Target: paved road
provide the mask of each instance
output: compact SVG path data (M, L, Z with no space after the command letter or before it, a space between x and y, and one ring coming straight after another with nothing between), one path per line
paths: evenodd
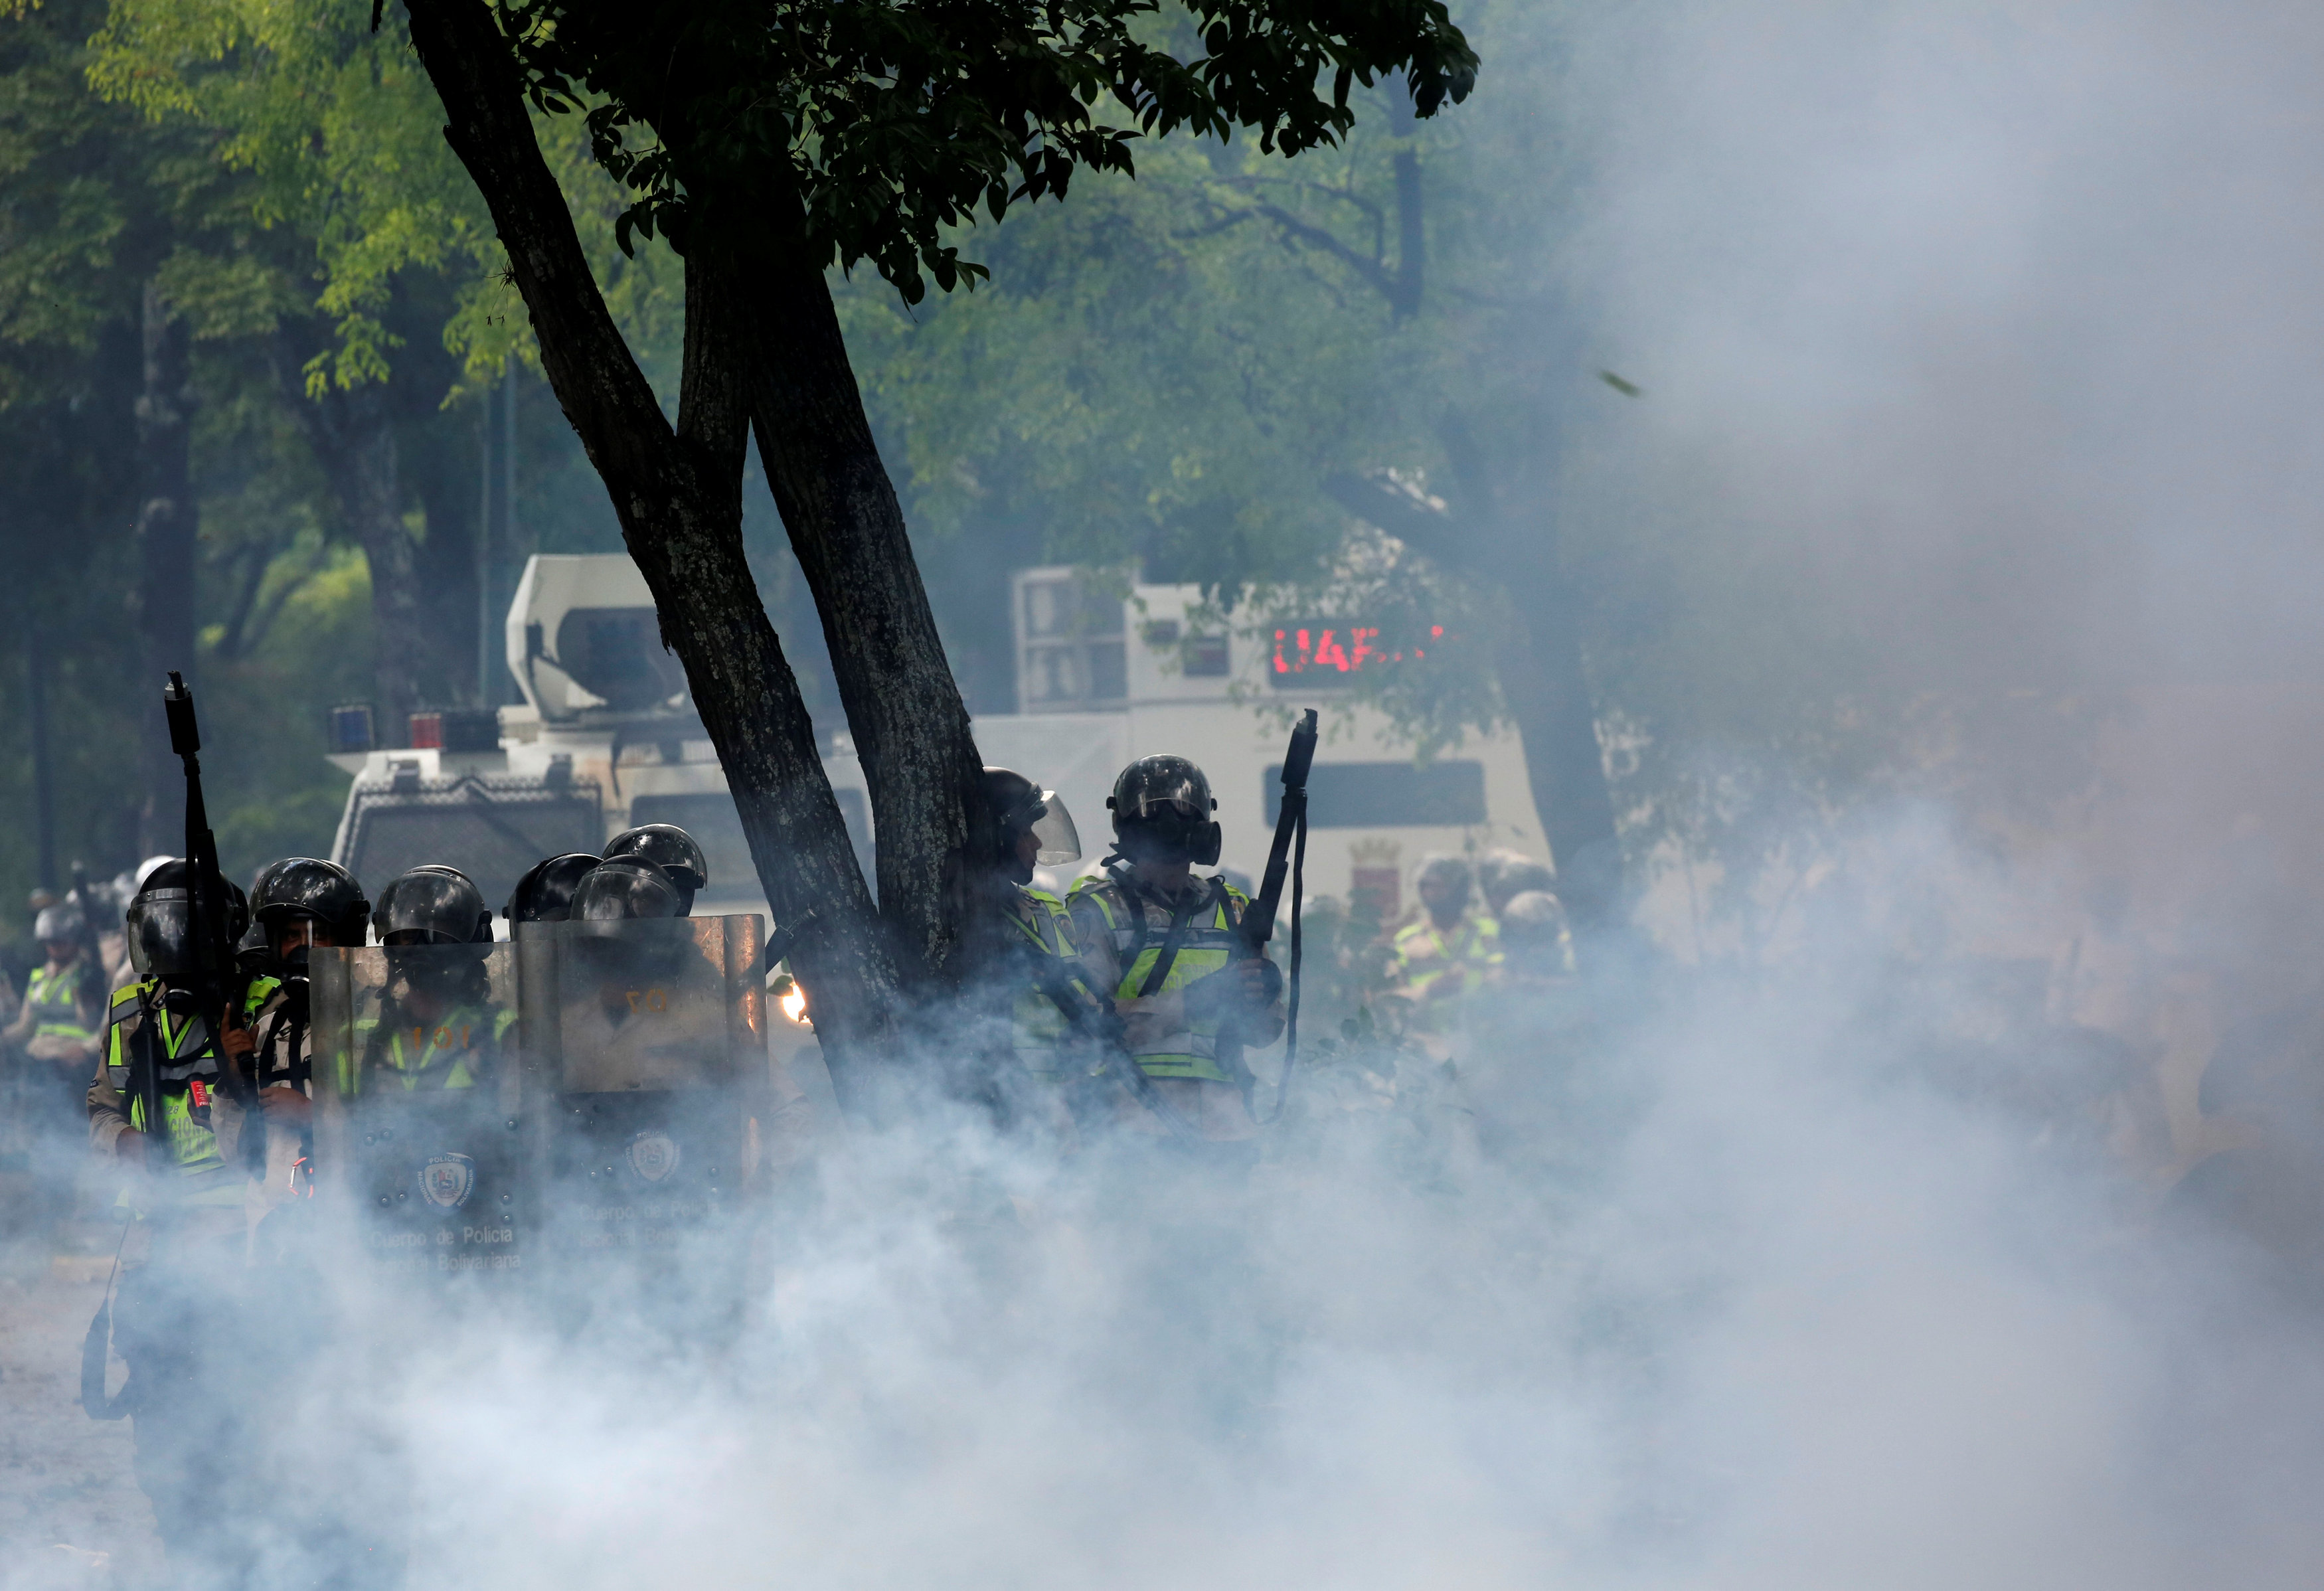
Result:
M80 1343L104 1289L106 1258L29 1252L21 1246L0 1256L0 1591L143 1591L166 1585L151 1510L132 1475L132 1439L128 1422L92 1422L78 1407Z

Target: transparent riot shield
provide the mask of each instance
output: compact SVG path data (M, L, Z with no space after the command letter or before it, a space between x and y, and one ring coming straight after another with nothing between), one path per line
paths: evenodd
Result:
M530 1115L520 1028L516 947L476 945L314 950L311 968L316 1189L352 1227L344 1235L374 1279L464 1278L495 1288L508 1284L530 1264L538 1206L538 1147L522 1129Z
M755 916L522 925L519 937L523 1044L538 1086L549 1098L540 1213L541 1245L562 1313L595 1319L630 1309L667 1326L732 1318L740 1301L750 1238L745 1216L752 1201L767 1076L762 921Z

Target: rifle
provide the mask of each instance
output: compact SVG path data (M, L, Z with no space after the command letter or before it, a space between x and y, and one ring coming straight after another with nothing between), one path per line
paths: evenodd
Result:
M1067 969L1064 958L1028 949L1035 984L1078 1032L1096 1044L1106 1060L1134 1097L1167 1129L1169 1135L1182 1145L1201 1145L1208 1142L1162 1095L1128 1049L1122 1019L1110 1003L1096 996Z
M192 695L179 672L172 671L163 697L173 753L182 760L186 780L186 857L190 876L189 915L194 966L190 984L221 1047L226 1025L238 995L229 894L218 865L215 838L208 823L198 756L200 740ZM229 1062L220 1068L229 1081L239 1079L239 1068ZM150 1120L159 1122L158 1100L149 1102Z
M1302 944L1300 914L1304 887L1304 856L1307 832L1308 780L1318 737L1316 709L1308 708L1292 732L1281 774L1282 792L1277 825L1260 888L1237 925L1246 957L1260 957L1273 936L1287 871L1292 878L1293 899L1285 1060L1278 1082L1275 1112L1268 1121L1280 1120L1297 1049Z
M1318 738L1316 709L1308 708L1292 733L1281 774L1283 791L1277 820L1259 891L1238 925L1250 957L1261 955L1274 933L1295 837L1304 864L1304 843L1308 800L1306 787ZM1297 930L1295 897L1295 937Z

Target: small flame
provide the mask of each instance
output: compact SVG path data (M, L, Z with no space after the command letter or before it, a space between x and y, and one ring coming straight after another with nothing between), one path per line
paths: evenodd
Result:
M795 982L791 988L779 997L778 1004L785 1019L795 1024L803 1022L807 1002L804 988Z

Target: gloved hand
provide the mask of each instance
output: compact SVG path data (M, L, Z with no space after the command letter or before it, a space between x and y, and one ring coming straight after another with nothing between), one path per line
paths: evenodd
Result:
M1231 1015L1257 1013L1270 1006L1282 990L1282 976L1274 964L1263 958L1237 959L1183 989L1185 1012L1190 1019L1223 1019Z

